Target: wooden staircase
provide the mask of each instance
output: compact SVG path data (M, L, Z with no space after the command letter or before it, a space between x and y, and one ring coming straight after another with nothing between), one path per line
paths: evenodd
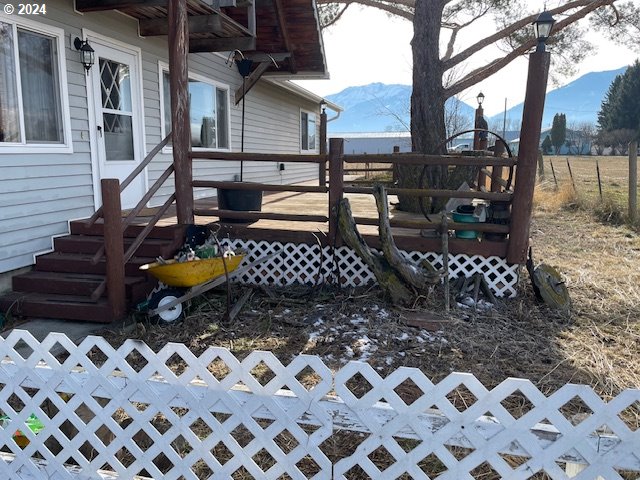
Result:
M104 244L102 221L89 226L86 220L70 222L70 234L54 239L54 251L37 257L33 271L13 277L12 282L13 291L0 298L0 312L16 316L51 318L107 323L115 319L105 291L99 299L92 300L92 295L105 279L106 263L104 256L96 263L91 261ZM183 243L185 227L176 225L164 227L154 227L125 266L125 279L127 310L131 309L144 300L157 281L138 269L141 265L151 262L157 257L170 258ZM144 227L132 224L124 230L124 250L126 251Z

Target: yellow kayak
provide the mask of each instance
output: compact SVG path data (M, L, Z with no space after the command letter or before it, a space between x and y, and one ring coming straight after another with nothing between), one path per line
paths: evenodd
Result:
M225 270L222 257L215 257L183 262L178 262L175 260L168 260L163 264L156 262L141 266L140 270L147 271L166 285L177 287L193 287L204 283L215 278L225 274ZM224 258L227 270L230 273L238 267L244 258L244 255L237 255Z

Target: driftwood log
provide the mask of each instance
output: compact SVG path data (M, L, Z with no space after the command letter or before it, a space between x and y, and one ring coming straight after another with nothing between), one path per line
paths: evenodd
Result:
M406 259L397 247L393 238L389 221L388 203L386 191L382 185L375 185L373 189L379 217L379 235L382 247L382 255L371 250L359 232L353 217L348 199L342 199L340 203L338 223L341 236L345 243L355 251L366 265L371 269L382 289L390 296L393 303L404 306L409 305L413 302L416 296L416 292L420 292L440 281L441 276L428 261L417 265Z

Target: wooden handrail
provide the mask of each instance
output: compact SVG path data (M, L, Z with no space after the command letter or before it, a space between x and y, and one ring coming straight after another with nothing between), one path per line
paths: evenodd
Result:
M142 172L151 161L167 144L171 138L173 132L169 132L169 134L155 147L147 155L143 160L128 176L120 185L120 194L132 182L134 178ZM103 209L101 205L89 219L86 225L88 228L94 224L102 215Z
M328 222L329 218L323 215L300 215L277 213L240 211L216 209L194 209L194 215L199 216L211 216L221 218L225 218L249 220L276 220L287 221L310 222L319 222L324 223Z
M387 193L391 195L404 195L418 197L458 198L475 198L493 201L511 201L513 195L510 193L484 192L469 190L446 190L424 189L394 188L387 188ZM373 194L373 187L355 187L345 186L343 190L345 193L368 194Z
M309 154L305 155L297 154L283 154L249 153L213 152L197 151L193 151L189 153L191 159L213 160L236 161L274 162L287 163L322 163L327 161L327 155L315 154Z
M193 187L222 188L242 190L251 190L268 191L283 192L324 193L328 192L328 188L326 187L302 185L281 185L246 182L212 181L206 180L194 180L192 183Z
M480 157L464 156L431 155L412 153L396 153L394 154L353 154L343 155L343 159L345 163L388 163L410 165L431 165L472 166L505 166L510 167L517 164L516 157L506 158L484 156Z
M155 226L159 220L169 207L175 200L175 193L173 193L158 210L152 218L130 246L124 255L124 263L126 264L131 258L151 231Z
M123 230L132 223L139 213L153 196L160 188L173 172L175 167L171 164L156 181L154 184L141 199L134 209L131 210L127 216L123 221Z

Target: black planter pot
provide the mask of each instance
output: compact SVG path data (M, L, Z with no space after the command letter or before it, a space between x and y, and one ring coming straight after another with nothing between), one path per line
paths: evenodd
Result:
M249 190L239 189L217 188L217 196L218 208L222 210L243 211L250 211L259 212L261 211L263 192L260 190ZM220 222L231 223L237 223L250 224L258 220L233 219L229 218L220 218Z

